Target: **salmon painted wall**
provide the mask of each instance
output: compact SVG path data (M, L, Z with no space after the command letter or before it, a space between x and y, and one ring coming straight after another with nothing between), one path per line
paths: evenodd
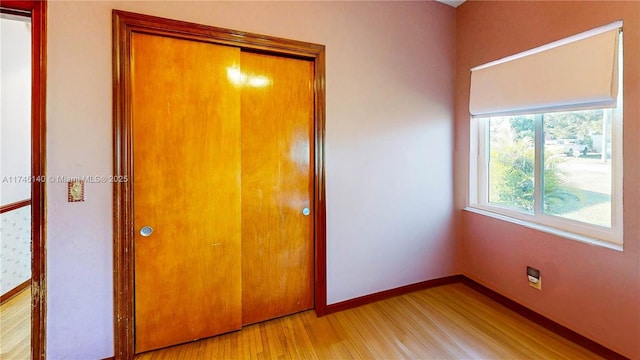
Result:
M457 238L453 229L453 123L455 68L455 9L436 2L303 2L54 1L49 3L48 24L47 174L55 176L111 175L112 171L112 114L111 9L118 9L323 44L327 46L326 172L327 176L327 261L328 303L336 302L413 283L459 273ZM48 185L47 268L47 353L49 359L93 359L113 356L112 184L86 184L86 202L67 203L65 184L52 183Z
M612 2L572 1L568 2L550 1L468 1L457 9L457 29L455 181L456 207L462 212L463 235L463 274L561 324L630 358L640 359L640 162L640 55L640 1ZM469 115L468 111L470 68L620 19L624 21L624 252L619 252L558 237L473 213L463 211L466 201L469 152ZM527 264L540 269L543 280L542 291L528 287L526 276Z

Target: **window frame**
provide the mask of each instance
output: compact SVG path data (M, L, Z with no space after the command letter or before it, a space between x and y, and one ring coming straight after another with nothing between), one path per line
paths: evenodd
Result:
M489 117L471 118L470 137L469 195L466 210L504 220L563 237L587 243L599 245L617 250L622 250L623 242L623 209L622 176L623 172L622 123L623 119L622 96L620 91L617 103L617 108L604 110L611 113L610 119L612 127L611 150L611 228L604 227L545 213L542 210L542 183L544 171L543 157L544 153L543 134L543 114L526 114L534 116L535 125L534 152L535 160L534 183L534 206L533 213L529 213L505 206L489 202Z

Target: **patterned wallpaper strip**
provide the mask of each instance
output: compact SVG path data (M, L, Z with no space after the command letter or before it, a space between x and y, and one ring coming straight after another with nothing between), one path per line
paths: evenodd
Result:
M31 206L26 206L18 209L0 214L0 293L5 294L31 277L31 254L30 250L31 236Z

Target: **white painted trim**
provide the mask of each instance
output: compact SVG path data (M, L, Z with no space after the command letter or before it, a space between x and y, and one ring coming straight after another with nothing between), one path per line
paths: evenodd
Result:
M491 211L474 206L467 206L464 210L469 212L478 214L519 225L532 229L551 234L557 236L581 242L586 244L598 246L617 251L623 251L623 245L613 243L592 237L558 229L553 227L516 218Z

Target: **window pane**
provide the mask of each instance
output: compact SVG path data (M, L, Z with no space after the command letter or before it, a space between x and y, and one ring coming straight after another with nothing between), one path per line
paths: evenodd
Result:
M505 206L532 213L534 206L534 172L535 164L534 155L535 145L534 141L535 131L535 123L533 114L523 116L495 117L489 119L489 142L490 146L489 157L489 203Z
M586 111L564 112L543 114L544 143L543 212L550 214L591 224L611 227L611 131L610 110L590 110Z

